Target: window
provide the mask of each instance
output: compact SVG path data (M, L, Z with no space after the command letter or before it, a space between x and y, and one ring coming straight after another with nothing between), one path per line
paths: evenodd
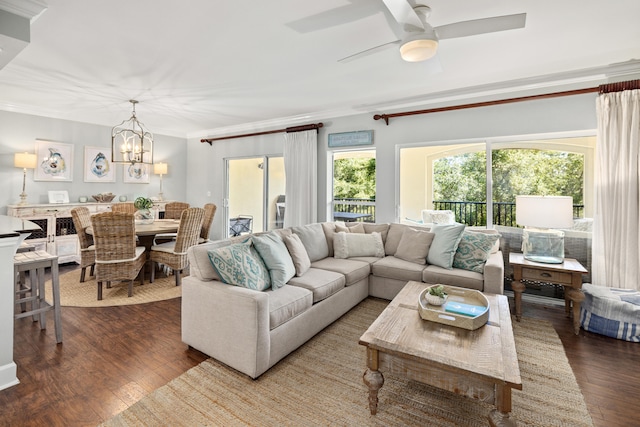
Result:
M367 150L363 151L354 151L334 152L333 157L333 216L334 220L375 222L376 169L376 159L374 150Z

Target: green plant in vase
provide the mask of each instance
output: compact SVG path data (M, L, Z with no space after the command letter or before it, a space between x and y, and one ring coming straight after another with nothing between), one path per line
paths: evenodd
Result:
M430 287L428 293L427 291L426 298L428 303L434 305L443 305L447 298L447 294L444 289L444 285L435 285Z
M134 202L134 206L137 210L135 217L136 222L140 224L146 224L153 223L154 219L154 216L150 209L153 205L153 201L149 198L140 196L136 198Z

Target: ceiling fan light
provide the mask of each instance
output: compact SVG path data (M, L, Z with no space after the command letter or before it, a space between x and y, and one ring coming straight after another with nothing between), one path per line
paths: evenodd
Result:
M438 41L428 38L416 38L405 41L400 47L400 51L402 59L408 62L418 62L427 60L431 58L436 54L438 46Z

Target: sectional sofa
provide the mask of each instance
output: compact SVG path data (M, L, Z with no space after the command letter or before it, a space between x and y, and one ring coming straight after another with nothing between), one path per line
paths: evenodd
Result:
M255 379L368 296L392 299L409 280L446 284L474 289L489 293L503 293L504 263L499 247L499 234L493 230L467 230L462 224L432 226L428 228L398 224L380 224L324 222L217 241L191 247L188 252L191 274L182 281L182 339L186 344Z

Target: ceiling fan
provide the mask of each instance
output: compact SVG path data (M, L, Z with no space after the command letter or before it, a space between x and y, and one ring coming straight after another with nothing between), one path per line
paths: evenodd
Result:
M348 62L377 52L395 45L399 45L402 59L409 62L415 62L424 61L431 58L436 54L440 40L462 37L521 28L525 27L526 13L492 17L453 23L436 27L432 27L427 21L431 11L428 6L420 4L413 5L407 0L382 0L391 16L387 14L387 20L398 39L379 45L340 59L338 62ZM345 23L358 17L362 18L375 13L373 6L378 7L375 2L356 0L350 0L351 4L343 7L339 11L333 10L288 24L292 28L300 32L307 32Z

